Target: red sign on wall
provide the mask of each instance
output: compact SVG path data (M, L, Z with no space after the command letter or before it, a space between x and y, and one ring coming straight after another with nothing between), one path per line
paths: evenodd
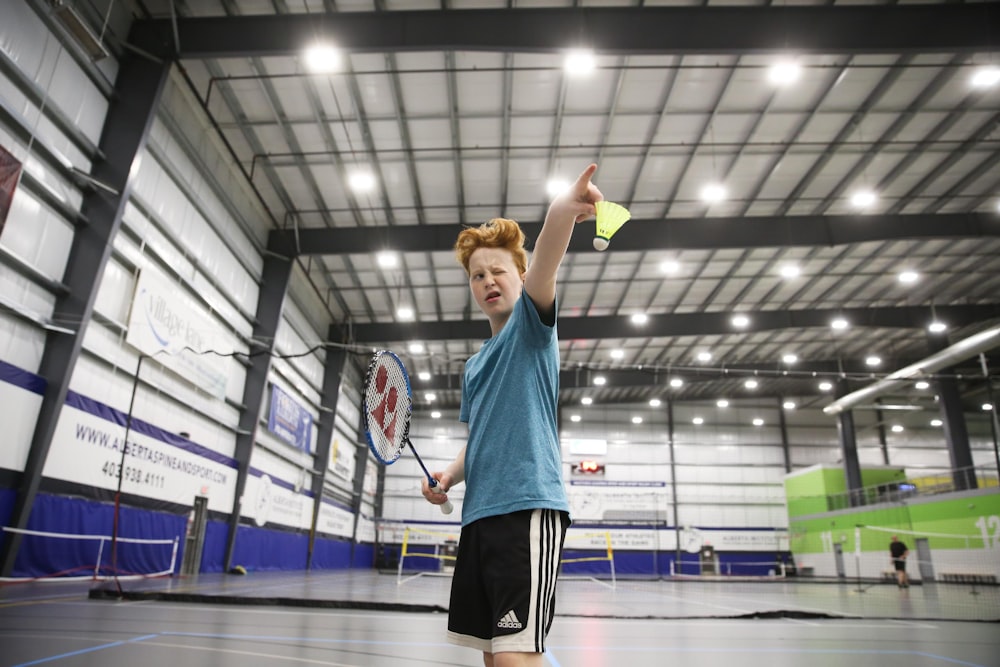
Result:
M20 176L23 164L0 145L0 232L2 232Z

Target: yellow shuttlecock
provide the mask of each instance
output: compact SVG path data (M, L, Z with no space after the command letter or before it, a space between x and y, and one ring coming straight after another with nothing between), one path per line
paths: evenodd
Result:
M593 245L596 250L603 251L607 249L611 238L631 217L630 212L623 206L606 200L602 200L595 203L596 213L596 234L593 240Z

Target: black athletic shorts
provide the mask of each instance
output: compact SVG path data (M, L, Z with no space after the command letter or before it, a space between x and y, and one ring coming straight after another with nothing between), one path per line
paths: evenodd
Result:
M448 639L452 643L491 653L510 652L544 653L544 641L553 620L556 584L565 534L570 522L567 514L556 510L535 509L481 519L462 528L450 598Z
M899 559L893 559L895 570L900 571L905 571L906 567L906 560L901 558Z

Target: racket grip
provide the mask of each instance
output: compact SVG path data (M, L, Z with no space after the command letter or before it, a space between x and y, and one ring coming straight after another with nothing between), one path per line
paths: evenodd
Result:
M452 513L454 508L450 500L447 500L439 506L443 514L447 515ZM444 492L438 489L439 485L436 479L428 475L428 480L431 491L435 493L443 494Z

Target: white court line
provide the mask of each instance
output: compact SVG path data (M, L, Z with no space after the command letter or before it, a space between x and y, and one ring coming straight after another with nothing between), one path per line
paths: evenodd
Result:
M171 649L185 649L202 652L210 652L234 655L239 655L272 659L276 661L318 665L323 665L327 667L364 667L360 664L353 664L310 659L298 657L294 657L278 654L211 647L196 647L183 644L160 642L145 640L142 645L165 647Z

